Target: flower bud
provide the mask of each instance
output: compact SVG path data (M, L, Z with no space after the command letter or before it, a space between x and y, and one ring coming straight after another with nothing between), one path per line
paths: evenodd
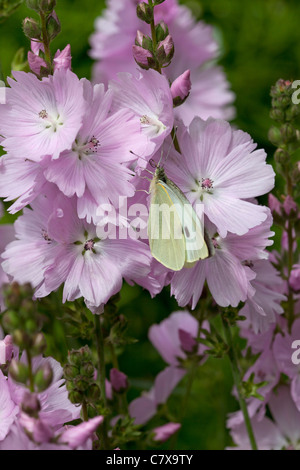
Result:
M135 60L138 65L142 68L148 70L150 67L148 58L149 60L150 58L150 63L153 58L152 54L147 50L139 46L133 45L132 47L134 60Z
M271 143L275 146L279 146L282 142L282 136L280 131L281 130L274 126L272 127L271 127L268 133L268 137Z
M94 376L95 369L93 363L91 362L86 362L82 364L80 368L80 374L86 377L93 378Z
M150 24L154 17L153 12L153 7L149 6L149 4L142 2L137 5L137 11L136 9L137 16L139 19L147 23L148 24Z
M43 13L47 15L53 12L54 9L56 5L56 0L40 0L40 9Z
M277 149L274 155L274 158L277 164L278 162L279 164L284 165L288 163L290 159L289 153L286 151L280 148L278 149Z
M69 399L71 403L76 404L82 404L85 399L85 398L84 394L76 390L69 392Z
M182 74L172 83L171 88L171 93L173 98L173 102L174 106L177 106L183 104L189 95L191 88L190 71L188 70Z
M47 23L47 31L49 35L49 39L52 40L60 33L61 29L61 25L59 20L54 10L51 15L49 17Z
M279 215L283 214L282 213L282 206L280 202L273 194L269 193L268 198L268 204L270 209L272 213L276 213Z
M45 337L43 333L39 332L34 336L31 351L33 356L36 356L44 353L47 347L47 342Z
M156 38L158 42L159 42L165 39L169 34L169 30L166 24L162 21L156 25L155 28Z
M23 331L20 329L16 329L13 333L13 341L15 345L22 349L26 349L31 347L31 342L30 338L27 333Z
M272 109L271 108L270 115L271 119L272 119L276 121L281 122L285 121L285 113L282 109L276 108Z
M112 387L115 392L120 393L124 392L128 387L128 383L127 376L116 368L112 368L110 371L110 380Z
M100 397L100 390L99 386L95 383L94 383L90 385L85 395L86 395L86 399L88 403L93 403L98 401Z
M41 28L37 21L31 18L25 18L23 22L23 30L25 35L30 39L36 39L41 40L42 34Z
M289 279L289 283L293 290L296 292L300 290L300 265L294 265Z
M39 412L41 409L40 401L39 400L37 394L26 391L23 396L21 406L22 411L28 415L33 417L37 417Z
M77 390L81 392L86 392L84 391L88 390L90 384L88 379L84 377L81 376L77 376L73 381L76 390Z
M159 42L157 49L156 56L158 61L161 66L165 66L169 64L174 54L174 43L172 38L169 34L164 40Z
M9 369L9 373L12 379L17 382L24 384L26 384L28 380L29 377L28 366L14 359L12 359Z
M41 11L40 10L40 0L26 0L26 3L28 8L33 10L37 12Z
M285 142L292 142L296 140L296 131L293 125L289 123L285 123L287 124L283 124L280 129L281 135Z
M298 209L297 205L291 196L287 195L283 203L283 207L285 211L285 213L289 216L294 214L295 216L297 213Z
M35 374L34 379L34 385L38 392L42 392L46 390L51 384L53 379L53 372L52 368L48 362L45 362L44 364L39 367Z
M54 71L62 69L65 70L71 70L71 58L72 60L71 52L71 48L69 44L61 51L59 50L58 49L54 57Z
M66 364L64 367L64 376L66 380L73 380L78 374L79 376L79 368L70 364Z

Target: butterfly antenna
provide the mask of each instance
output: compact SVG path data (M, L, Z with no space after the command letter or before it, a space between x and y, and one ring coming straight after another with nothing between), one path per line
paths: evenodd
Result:
M177 125L174 129L174 132L172 134L172 141L169 146L165 159L165 163L166 162L170 154L171 150L172 146L173 147L176 137L176 133L178 128ZM162 148L161 156L158 165L159 166L163 157L163 150Z

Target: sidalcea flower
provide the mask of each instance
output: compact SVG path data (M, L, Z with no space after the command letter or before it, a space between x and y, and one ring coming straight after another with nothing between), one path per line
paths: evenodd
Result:
M153 428L154 435L153 440L159 442L164 442L167 440L181 428L181 424L179 423L175 423L171 422L161 426L154 429Z
M169 81L173 82L188 69L191 71L191 80L193 85L190 96L183 106L178 107L175 111L176 116L184 120L187 126L197 114L205 119L210 116L217 118L229 119L233 117L234 111L231 105L234 98L221 68L214 66L210 62L218 56L218 45L213 36L213 29L203 22L196 22L188 8L178 4L178 0L166 0L155 8L155 20L156 24L164 21L168 26L175 48L174 57L170 66L164 68L163 72ZM126 72L135 73L136 64L133 58L132 50L137 30L142 34L150 35L150 27L138 19L136 15L136 0L125 0L121 2L110 0L103 16L98 18L96 22L96 31L91 38L92 49L90 54L96 61L93 73L95 82L102 82L107 83L111 79L115 79L118 72Z
M283 309L280 303L287 299L284 293L284 282L275 268L268 260L259 260L251 263L251 269L256 273L256 277L251 282L251 284L255 290L255 294L248 298L244 306L240 311L240 315L248 318L255 333L262 332L266 332L271 324L277 322L277 316L283 313Z
M97 234L97 227L78 218L76 198L67 198L61 194L55 193L52 186L48 194L42 195L32 203L32 210L26 209L24 215L19 218L16 223L17 241L10 243L2 257L6 260L3 263L4 270L21 283L30 282L36 289L35 297L42 297L57 289L64 282L63 301L70 300L83 296L90 306L98 306L107 302L111 296L115 294L121 289L123 277L130 279L132 274L136 279L146 277L148 272L151 258L148 246L137 240L123 240L106 237L101 240Z
M15 419L18 412L18 407L11 397L8 384L7 379L4 375L0 369L0 443L6 437Z
M70 149L81 126L84 110L83 83L79 81L78 77L69 70L56 70L55 75L39 80L34 74L22 72L12 72L15 80L8 78L9 87L6 91L7 95L6 104L0 105L0 122L1 134L4 138L2 145L6 151L11 152L23 158L40 162L45 155L50 155L56 159L62 151Z
M225 237L227 232L243 235L250 229L262 223L267 217L265 208L257 204L253 204L249 199L262 195L271 190L274 185L274 172L271 165L266 165L266 154L264 150L258 150L249 135L241 131L233 130L227 122L211 119L205 121L195 117L188 130L180 125L177 135L182 154L172 151L165 165L168 177L174 181L186 195L192 204L202 203L205 214L216 227L221 237Z
M117 80L110 81L109 88L114 92L114 109L120 109L124 108L132 111L140 125L143 134L147 136L148 141L147 154L151 155L160 147L164 140L170 133L172 129L174 120L173 109L173 102L168 81L164 76L153 70L143 70L137 77L128 73L120 73Z
M198 335L199 325L198 321L188 312L182 311L171 313L171 316L164 320L158 325L152 325L149 330L149 338L153 345L159 352L165 361L172 366L180 366L180 361L186 358L188 353L196 350L198 355L202 357L205 347L197 344L196 339ZM201 327L202 328L210 329L207 320Z
M258 446L258 450L299 450L300 446L300 413L291 399L288 386L280 386L278 390L274 391L269 401L269 406L272 417L272 419L266 416L262 419L255 417L251 420L254 433ZM241 425L232 429L231 435L237 447L231 449L250 450L251 448L245 425Z
M184 268L180 271L175 273L171 282L171 294L174 295L179 305L184 306L190 303L193 309L195 308L203 290L205 280L216 303L221 306L225 307L230 305L236 307L240 302L253 297L255 290L251 282L256 278L256 274L252 267L253 260L265 259L268 255L264 248L273 242L268 238L274 234L269 230L272 222L269 210L265 207L266 220L260 225L251 229L245 235L239 236L229 232L224 239L216 234L216 228L208 222L206 223L207 241L212 248L212 253L210 257L206 259L198 261L193 268Z
M142 425L149 421L156 413L158 406L165 403L174 389L186 373L186 370L171 366L159 373L155 380L153 388L149 392L145 392L142 396L132 401L129 405L129 412L131 417L135 418L135 425Z
M111 91L105 92L103 84L92 86L86 79L84 83L84 94L86 105L83 123L73 143L72 148L61 153L58 159L46 163L44 173L45 178L49 181L55 183L66 196L70 197L76 194L78 198L78 212L80 217L86 217L89 223L95 216L95 206L111 203L117 206L120 196L132 196L135 188L131 182L132 174L126 164L136 159L132 153L140 154L145 144L145 139L140 132L140 123L135 120L132 112L125 109L112 113L112 105L113 95ZM91 210L90 203L90 197L94 203Z

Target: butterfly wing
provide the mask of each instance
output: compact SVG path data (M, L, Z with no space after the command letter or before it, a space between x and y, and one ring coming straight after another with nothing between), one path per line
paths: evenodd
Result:
M161 181L161 185L166 188L173 203L177 209L177 213L180 220L185 241L185 265L187 266L201 259L206 259L209 255L208 247L204 239L203 227L194 209L186 197L178 187L172 181L167 179L167 183Z
M155 259L168 268L175 271L179 271L183 268L185 261L185 241L180 218L175 210L173 202L169 192L169 187L159 180L155 180L151 185L151 193L150 210L148 222L148 235L151 253Z

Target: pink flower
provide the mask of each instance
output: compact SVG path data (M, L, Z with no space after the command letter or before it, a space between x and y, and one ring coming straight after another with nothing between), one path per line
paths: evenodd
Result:
M259 450L295 450L299 449L300 433L300 413L296 408L290 397L288 386L281 386L277 391L273 393L269 401L269 405L273 420L268 417L264 417L261 421L255 417L252 421L252 425ZM231 431L232 438L238 447L233 449L247 450L251 449L248 435L244 423L235 428Z
M265 258L267 255L263 248L273 243L268 238L274 234L270 231L271 220L269 210L265 207L266 221L260 225L250 230L244 236L238 236L232 233L228 233L226 238L222 238L216 235L216 228L208 222L205 223L207 234L207 241L213 248L212 256L206 259L198 261L193 268L184 268L180 271L175 273L171 282L171 294L174 295L179 305L184 306L191 302L193 310L195 308L203 290L205 280L214 299L218 305L225 307L230 305L236 307L240 301L246 301L247 298L253 297L255 290L252 283L256 275L252 269L252 265L251 261Z
M192 204L203 203L204 212L211 222L215 224L221 237L225 238L227 231L241 235L245 234L250 229L262 223L267 218L265 208L249 201L249 199L259 196L271 190L274 184L274 172L271 166L266 164L266 153L262 150L255 150L256 146L251 139L249 135L241 131L233 130L227 122L210 119L203 121L199 118L195 118L191 124L188 131L180 125L177 135L182 154L172 151L170 156L165 165L168 177L174 181L186 195Z
M117 206L120 196L132 196L134 192L134 187L130 181L132 177L132 173L126 165L137 158L130 152L139 153L144 146L146 139L140 134L140 124L133 119L133 113L125 109L112 113L112 102L113 96L111 91L105 92L103 85L92 86L87 80L84 81L85 113L82 125L73 143L72 148L61 153L58 159L49 162L45 166L44 174L47 180L56 184L66 196L70 197L76 194L79 199L78 204L78 214L87 218L88 222L96 218L96 206L103 204L111 203ZM90 206L90 195L95 203ZM81 210L84 204L85 211Z
M10 335L6 335L4 339L0 341L0 365L5 364L11 360L14 357L17 350L14 346L12 341L12 337Z
M117 80L110 81L109 88L114 92L114 105L115 109L129 109L134 113L135 117L141 128L142 132L148 139L148 145L143 155L150 156L160 147L164 140L170 133L172 129L174 120L173 109L173 101L168 82L166 78L154 70L143 70L138 77L132 75L128 73L120 73Z
M3 374L0 369L0 443L6 437L15 419L19 409L12 399L8 386L7 379Z
M180 366L180 360L187 358L187 352L191 352L191 345L193 350L195 346L199 356L202 356L205 348L201 345L197 345L195 339L198 335L199 323L189 312L180 311L171 314L168 318L164 320L158 325L152 325L149 330L149 338L153 345L159 352L165 361L172 366ZM209 329L208 321L200 327Z
M153 388L149 392L145 393L140 397L132 401L129 406L129 412L131 417L135 418L135 425L142 425L147 422L155 415L158 405L165 403L173 390L184 376L187 371L176 367L170 366L159 373L155 380Z
M91 438L99 426L103 421L103 416L97 416L85 422L83 422L76 426L72 426L67 429L63 431L59 438L58 442L62 444L68 445L71 449L75 449L85 444L88 439Z
M159 427L158 427L153 430L154 434L153 440L156 441L160 442L164 442L166 441L181 428L181 424L179 423L173 423L171 422Z
M233 117L234 111L231 105L235 95L229 91L229 87L222 69L206 63L216 58L218 51L218 46L213 37L213 29L203 22L195 22L188 8L178 4L177 0L167 0L154 8L156 24L162 20L168 25L175 47L174 57L170 66L164 69L164 73L170 82L174 82L175 79L189 69L193 86L190 96L183 106L179 106L175 111L176 116L184 120L187 126L197 114L205 119L211 116L216 118L229 119ZM118 72L135 72L136 64L132 56L132 51L137 29L142 34L149 34L149 26L145 24L136 17L136 0L125 0L121 3L111 0L103 14L96 22L96 31L91 38L91 56L98 61L94 67L94 81L107 83L110 79L114 79Z
M128 387L128 383L127 376L122 372L115 368L110 369L110 380L113 390L117 392L121 392L125 391Z
M0 106L0 122L1 132L4 139L2 143L5 150L21 157L40 162L45 155L50 155L56 159L62 151L70 149L81 126L84 110L83 84L79 81L78 77L69 70L61 70L55 71L54 75L40 80L33 74L22 72L13 72L15 80L8 78L10 88L7 89L7 97L6 104Z

